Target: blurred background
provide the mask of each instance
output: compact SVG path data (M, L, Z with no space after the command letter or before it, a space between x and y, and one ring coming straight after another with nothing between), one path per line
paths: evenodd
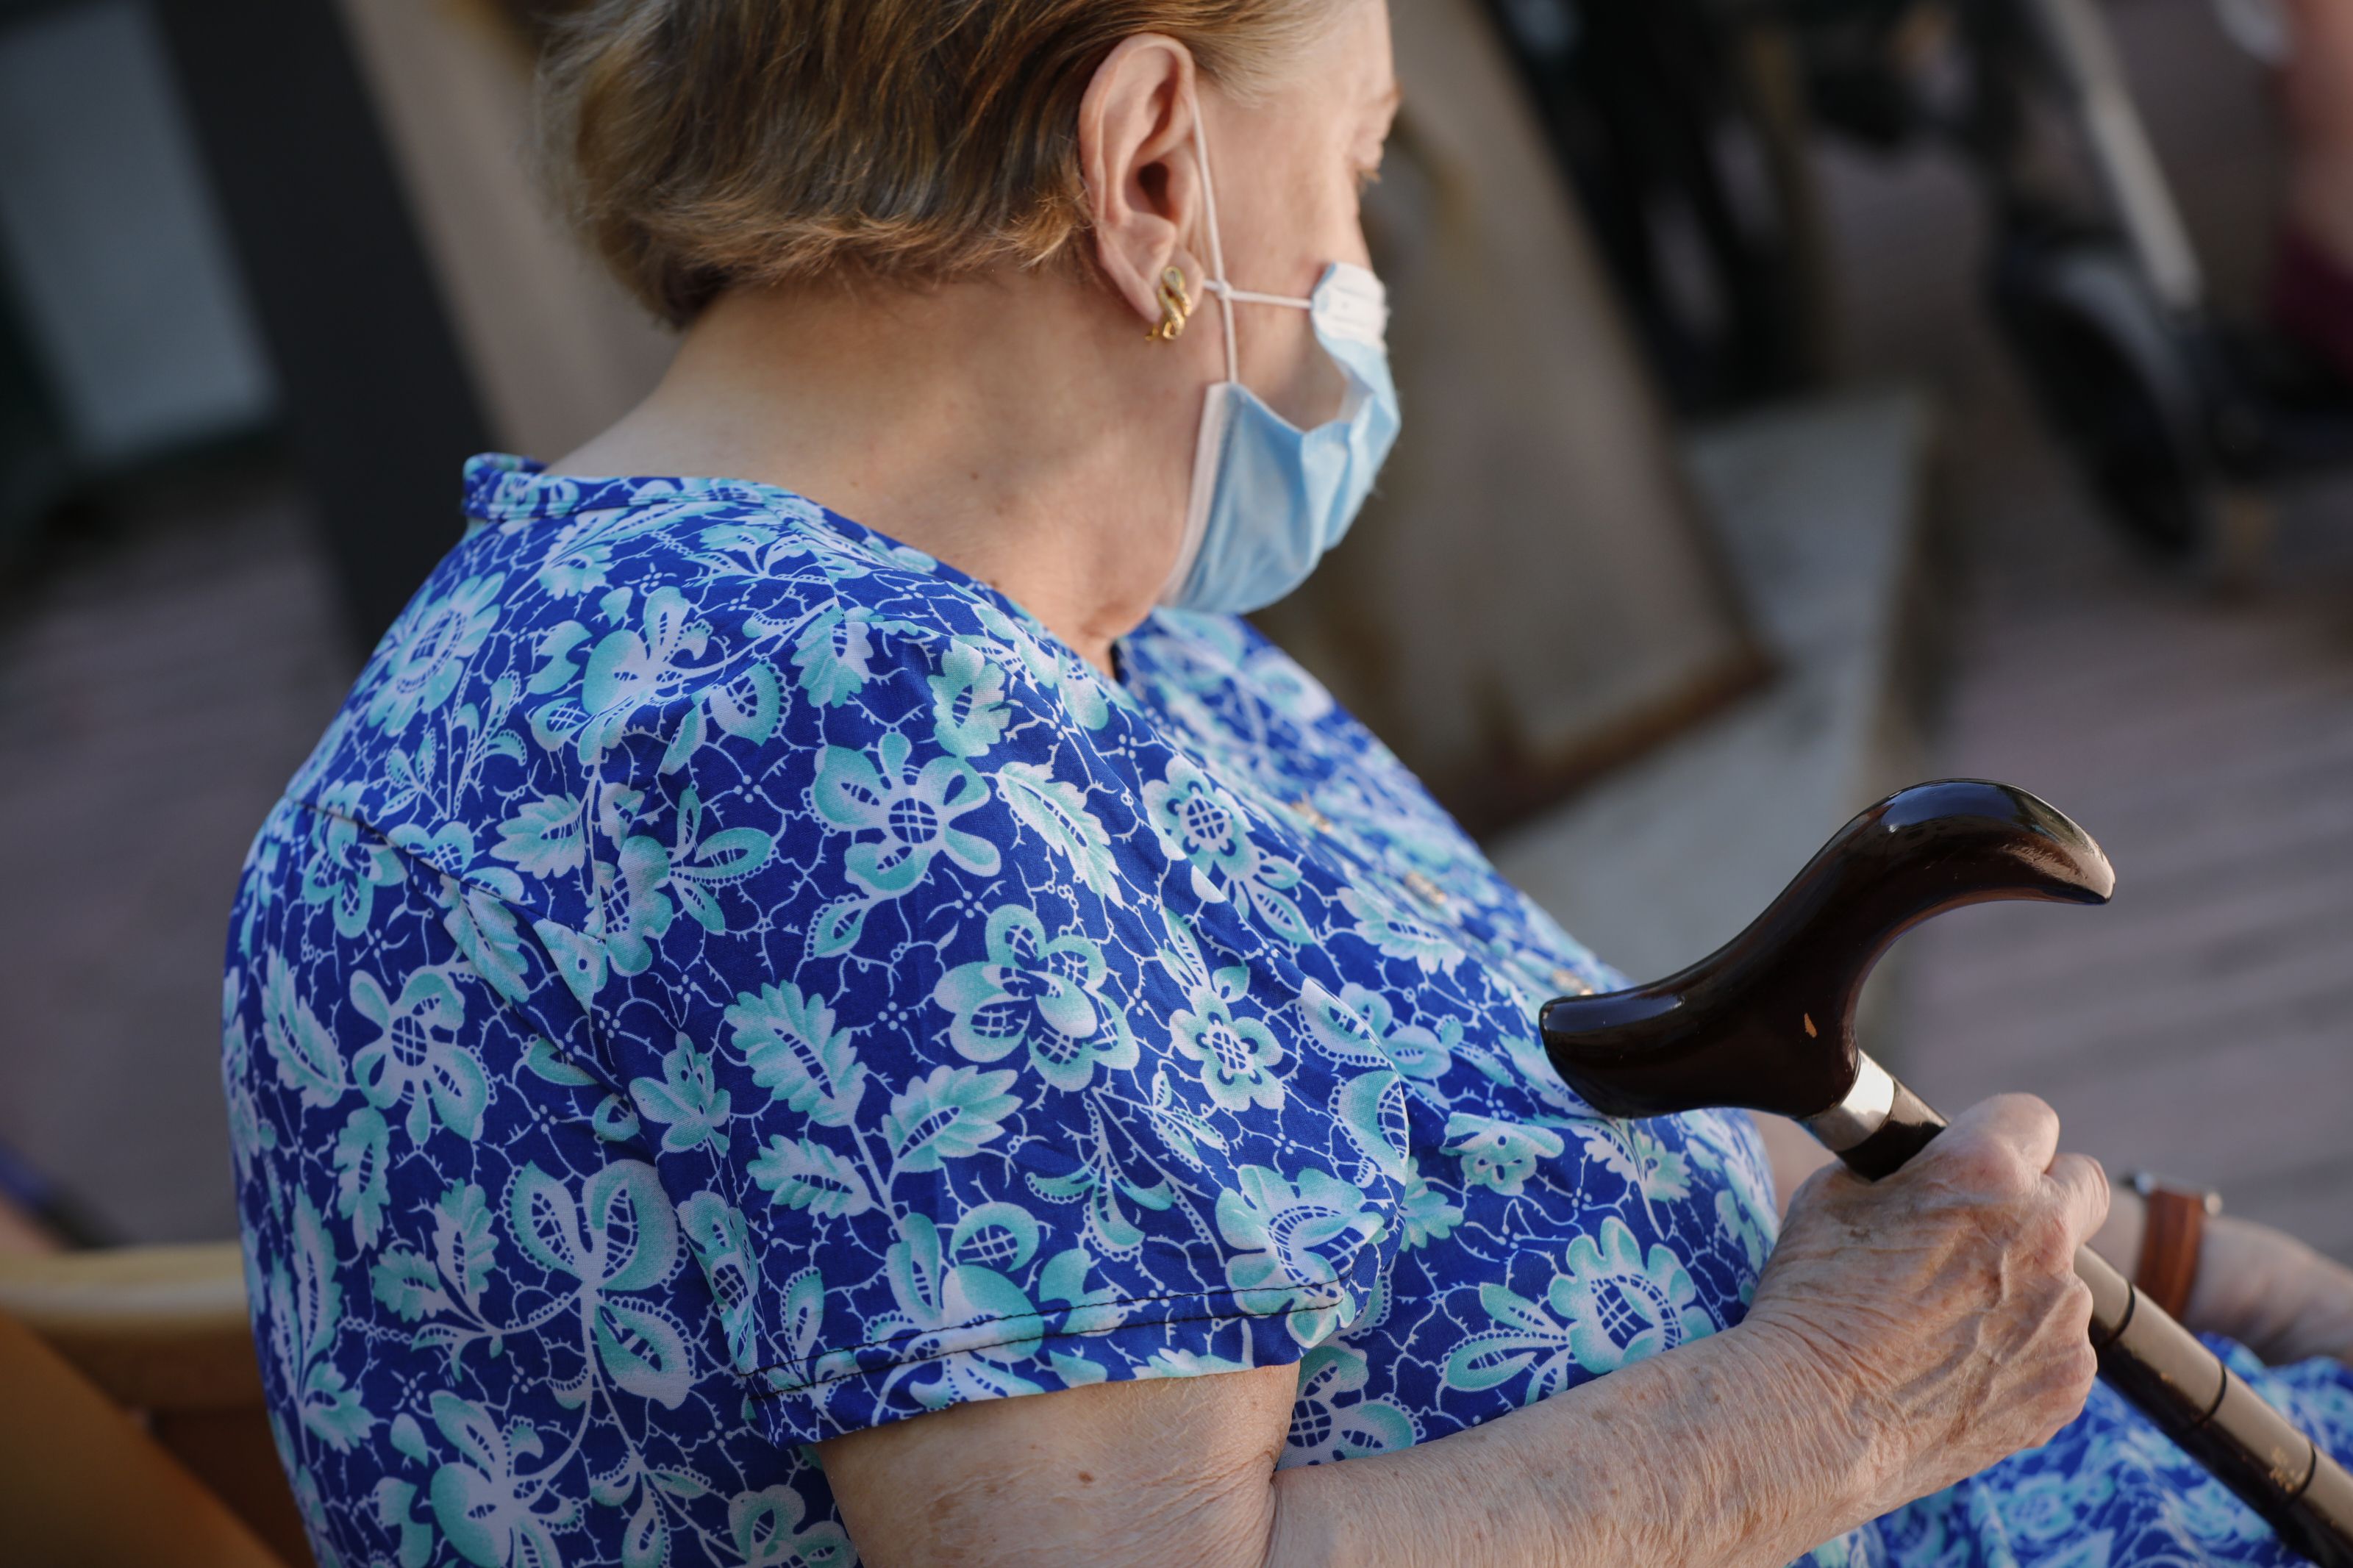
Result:
M1870 998L1873 1048L1951 1108L2002 1088L2044 1093L2087 1152L2200 1183L2351 1262L2353 1254L2353 397L2282 233L2301 143L2278 81L2302 40L2255 0L1396 0L1406 111L1373 215L1409 432L1372 510L1313 584L1262 620L1417 767L1513 874L1604 957L1648 979L1728 938L1854 810L1916 778L1995 776L2044 795L2104 841L2122 877L2113 908L1971 910L1912 938ZM215 1241L236 1227L216 1067L224 917L245 845L384 627L458 531L459 465L477 449L560 454L621 412L658 377L670 345L574 248L534 189L529 149L532 51L562 5L428 0L0 0L0 1181L23 1245Z

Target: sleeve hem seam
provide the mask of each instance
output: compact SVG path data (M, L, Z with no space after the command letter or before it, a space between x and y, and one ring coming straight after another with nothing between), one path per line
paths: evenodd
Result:
M875 1365L860 1365L788 1384L752 1388L747 1396L760 1400L787 1397L833 1384L1007 1346L1059 1340L1104 1338L1130 1326L1172 1326L1185 1323L1286 1319L1297 1313L1328 1311L1341 1304L1336 1300L1311 1301L1277 1311L1254 1312L1244 1307L1177 1318L1149 1318L1089 1330L1062 1327L977 1344L962 1344L891 1359ZM1167 1301L1208 1301L1221 1297L1240 1298L1278 1292L1288 1298L1300 1294L1296 1287L1289 1285L1255 1289L1173 1294L1089 1304L1073 1311ZM746 1382L785 1370L789 1363L780 1363L735 1373ZM984 1327L992 1322L1008 1325L1042 1321L1042 1314L1035 1318L1003 1318L960 1325L965 1330ZM881 1348L894 1342L881 1341L827 1352L828 1356Z

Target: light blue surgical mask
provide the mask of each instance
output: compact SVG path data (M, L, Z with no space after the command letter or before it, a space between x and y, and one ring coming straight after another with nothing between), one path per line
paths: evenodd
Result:
M1330 264L1310 299L1252 293L1232 288L1226 274L1206 144L1202 140L1203 195L1212 275L1202 286L1219 300L1227 376L1206 392L1181 552L1162 602L1169 606L1236 614L1257 610L1283 598L1303 583L1324 554L1347 533L1398 433L1401 415L1385 350L1386 291L1372 272L1347 262ZM1234 310L1238 303L1307 310L1317 339L1349 384L1340 415L1304 432L1274 412L1240 382Z

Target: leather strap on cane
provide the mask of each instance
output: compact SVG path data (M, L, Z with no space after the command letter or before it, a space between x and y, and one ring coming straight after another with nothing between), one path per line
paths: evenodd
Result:
M2205 1224L2210 1206L2209 1196L2169 1186L2147 1184L2143 1189L2146 1215L2140 1256L2134 1282L2137 1290L2177 1320L2182 1319L2196 1280Z

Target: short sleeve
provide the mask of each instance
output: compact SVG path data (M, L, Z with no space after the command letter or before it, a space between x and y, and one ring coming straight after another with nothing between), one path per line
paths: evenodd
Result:
M653 1160L758 1423L780 1445L813 1441L956 1404L1132 1377L1192 1374L1294 1361L1359 1317L1377 1295L1406 1177L1399 1074L1369 1070L1345 1004L1304 977L1295 958L1307 929L1281 862L1243 805L1160 738L1114 686L983 605L920 619L836 606L807 621L784 658L723 668L608 783L589 856L596 892L579 929L543 923L540 934L581 1002L587 1041L617 1089L607 1118Z

